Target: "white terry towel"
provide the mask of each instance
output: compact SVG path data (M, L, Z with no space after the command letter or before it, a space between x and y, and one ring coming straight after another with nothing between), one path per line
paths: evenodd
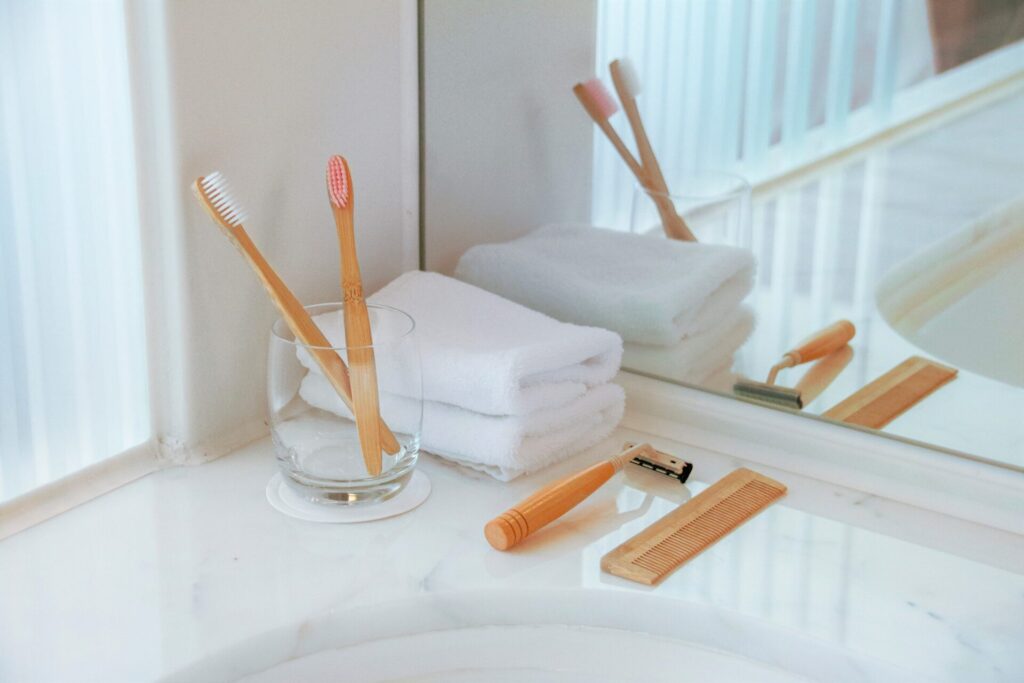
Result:
M738 309L725 316L719 323L700 333L684 338L671 347L626 343L622 365L629 370L635 370L690 384L702 384L710 377L731 366L734 354L748 339L754 327L754 313L749 306L741 305Z
M512 242L474 246L463 254L455 271L456 277L564 321L600 327L618 332L626 341L669 346L681 338L707 329L744 299L753 286L754 258L749 250L729 246L694 243L616 231L585 225L553 225L540 228Z
M560 461L601 441L611 433L621 419L624 409L624 392L617 384L605 384L592 388L563 406L539 410L525 415L511 416L485 415L436 401L423 403L421 443L423 449L487 473L504 482ZM350 418L351 414L323 375L311 372L301 381L300 396L311 405ZM389 426L397 432L408 432L414 429L419 418L419 406L414 400L386 393L381 395L381 411L388 416Z
M423 399L436 401L491 415L524 415L544 408L560 406L584 395L588 388L608 382L618 371L622 354L622 340L617 334L606 330L563 323L471 285L436 273L413 271L400 276L368 299L370 303L384 304L404 311L414 318L421 358ZM418 387L412 387L408 373L387 372L387 363L377 377L381 391L406 396L416 396ZM333 345L343 346L345 338L342 313L336 312L314 318ZM299 360L313 372L320 373L320 367L301 349Z

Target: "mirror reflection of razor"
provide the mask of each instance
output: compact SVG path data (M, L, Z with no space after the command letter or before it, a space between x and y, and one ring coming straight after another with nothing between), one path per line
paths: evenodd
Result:
M810 336L793 349L785 353L780 361L772 367L765 382L758 382L747 379L741 379L734 384L733 391L738 396L770 405L800 410L805 404L803 393L799 388L789 388L775 384L778 374L782 370L825 357L843 348L854 336L856 331L854 326L849 320L840 320Z

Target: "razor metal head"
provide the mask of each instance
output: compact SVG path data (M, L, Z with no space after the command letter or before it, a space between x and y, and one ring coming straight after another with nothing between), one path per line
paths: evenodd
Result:
M686 482L692 471L693 467L691 463L666 453L651 448L647 453L633 458L630 462L639 466L679 480L682 484ZM628 442L624 445L624 449L629 449L635 447L635 443Z
M801 391L781 386L747 380L740 380L735 383L733 387L734 394L741 398L747 399L763 405L786 408L794 410L801 410L803 406Z

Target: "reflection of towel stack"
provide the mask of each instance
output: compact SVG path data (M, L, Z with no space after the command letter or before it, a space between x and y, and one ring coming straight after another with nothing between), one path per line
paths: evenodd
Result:
M610 331L562 323L467 284L435 273L408 272L368 299L404 311L414 318L422 362L424 408L421 444L425 450L479 468L504 481L566 458L606 438L622 418L625 397L620 387L608 383L618 370L622 352L622 340ZM417 403L409 397L417 394L406 374L384 370L378 374L382 413L395 431L411 431L418 416ZM314 363L300 351L300 360L311 370L300 387L300 395L312 405L346 416L348 412ZM344 330L340 313L315 318L333 344L343 344Z
M557 318L575 323L603 327L618 332L626 341L626 367L690 382L699 382L731 365L734 352L748 338L754 322L750 310L740 305L753 286L754 256L747 249L665 239L659 236L631 234L581 225L546 226L512 242L474 246L461 257L455 276Z
M736 310L726 315L716 324L702 332L685 337L672 346L660 346L632 343L625 344L623 365L629 369L643 372L684 383L697 385L725 392L731 391L733 380L731 372L735 353L748 339L754 327L754 313L747 305L740 305Z

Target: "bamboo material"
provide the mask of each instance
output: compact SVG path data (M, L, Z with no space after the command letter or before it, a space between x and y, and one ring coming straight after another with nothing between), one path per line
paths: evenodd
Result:
M601 113L600 108L592 99L585 85L578 82L573 88L574 93L587 113L593 121L605 135L636 178L639 184L645 188L652 189L644 170L634 157L606 117Z
M705 550L786 493L786 485L744 468L736 470L608 553L601 560L601 570L629 580L648 585L657 584L678 568Z
M856 392L823 414L826 417L851 424L880 429L945 384L953 380L958 375L958 370L918 356L913 356Z
M663 227L668 224L668 216L677 215L670 199L664 192L655 190L645 170L635 158L601 110L600 106L594 102L585 85L580 82L573 87L573 91L589 116L608 139L637 180L638 184L646 190L648 195L654 203L662 219ZM668 237L674 236L665 227Z
M848 366L854 355L852 347L845 345L815 363L803 376L793 388L800 394L803 405L805 406L813 402L836 378Z
M840 320L812 335L784 355L781 361L772 367L764 383L744 378L737 380L733 387L734 393L742 397L769 405L774 405L791 409L800 410L812 399L805 396L802 387L790 388L776 384L777 375L783 369L795 366L827 356L841 349L854 337L856 330L851 322L844 320ZM814 397L843 369L839 367L831 378L826 375L827 368L823 368L821 375L808 373L808 383L818 382L819 386L807 386L815 391Z
M193 190L203 207L247 261L260 280L288 327L299 341L304 344L346 406L354 413L348 369L321 330L313 321L306 310L265 259L251 240L241 224L234 226L227 222L216 209L202 187L202 177L193 183ZM382 419L379 423L380 437L387 452L396 453L400 448L398 441Z
M688 241L697 241L695 236L675 208L654 151L650 144L634 94L627 85L620 60L614 60L608 65L613 83L633 132L642 166L649 183L644 185L652 191L650 195L657 205L662 218L664 231L671 238Z
M336 155L329 160L327 179L328 193L338 236L341 264L341 282L347 353L349 362L355 416L362 453L368 472L374 476L380 475L382 466L380 430L374 427L380 422L379 396L369 315L364 299L354 234L354 191L351 174L346 159Z
M484 529L485 537L493 548L500 550L508 550L536 531L565 514L588 497L605 483L627 463L637 457L650 456L656 453L650 444L644 443L629 448L617 456L598 463L582 471L568 476L544 487L487 523Z
M793 349L785 353L781 361L772 368L766 381L767 385L774 384L779 371L785 368L794 367L828 355L841 348L845 345L855 336L856 330L854 325L848 320L840 320L827 327L820 330L804 340Z

